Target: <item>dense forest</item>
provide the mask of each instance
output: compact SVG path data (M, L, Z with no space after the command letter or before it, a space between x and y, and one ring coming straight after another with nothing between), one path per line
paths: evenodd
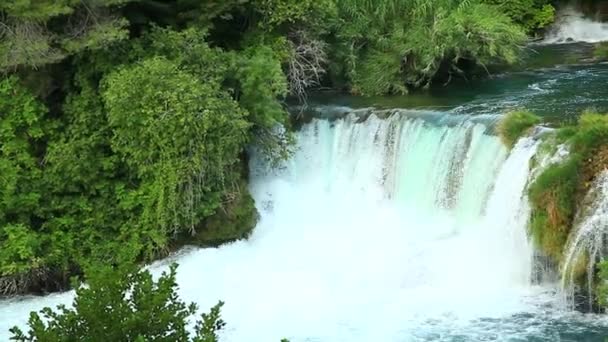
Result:
M73 309L42 312L48 325L37 315L32 315L28 335L14 329L16 341L108 340L104 327L119 327L110 339L140 341L154 340L214 342L224 325L219 313L222 302L201 317L190 337L186 324L198 308L180 301L176 294L175 268L155 281L147 271L138 271L136 265L162 258L183 245L215 246L248 237L259 217L248 189L248 162L251 153L262 154L269 165L278 165L294 153L293 117L288 111L288 103L305 104L311 90L333 89L359 95L407 94L445 85L454 79L486 78L492 68L518 63L527 44L553 22L558 2L547 0L15 0L0 2L0 239L0 296L48 292L78 287L74 275L86 279L91 287L79 288ZM581 163L594 158L600 139L603 148L608 125L603 116L587 113L578 123L558 130L553 138L559 142L574 141L575 153L565 165L549 167L530 188L529 194L534 213L531 225L532 239L558 264L575 214L577 186L590 181L592 171ZM497 130L508 147L542 119L526 112L512 112ZM100 316L95 309L110 302L117 312ZM605 44L596 53L605 55ZM127 299L128 290L137 294Z

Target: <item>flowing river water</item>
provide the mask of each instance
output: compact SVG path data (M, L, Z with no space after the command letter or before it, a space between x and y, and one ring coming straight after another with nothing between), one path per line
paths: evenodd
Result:
M278 341L283 337L296 341L603 341L608 334L608 317L571 311L563 301L558 281L533 282L533 248L525 231L529 210L525 194L530 162L539 144L533 138L522 138L509 153L492 131L496 122L506 110L523 106L553 120L570 120L587 107L608 111L608 65L584 61L589 44L532 47L534 59L527 66L488 79L403 97L365 99L327 94L311 100L314 116L299 129L296 155L279 170L268 171L254 155L251 164L251 189L262 218L249 239L210 249L188 248L167 259L148 266L157 275L175 260L180 264L177 278L182 298L207 308L224 299L223 317L228 324L222 341ZM8 328L14 325L25 325L29 311L72 302L73 291L40 297L21 297L0 301L0 341L8 340ZM561 60L544 58L558 54Z

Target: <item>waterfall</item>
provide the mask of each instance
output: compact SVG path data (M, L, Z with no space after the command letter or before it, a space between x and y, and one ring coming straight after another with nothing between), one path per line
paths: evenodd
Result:
M600 22L587 18L573 7L566 7L558 12L556 21L545 36L543 43L549 44L575 42L583 42L592 43L608 41L608 24Z
M595 268L597 261L605 259L607 255L606 250L606 241L608 241L608 170L600 173L590 188L583 202L567 245L564 259L562 285L564 291L570 304L574 302L574 293L576 289L575 278L578 268L582 268L586 272L587 294L594 294L594 286ZM589 308L593 308L593 295L588 295L588 302Z
M395 110L390 112L365 111L365 116L352 113L334 121L314 119L298 132L298 147L294 157L278 170L268 171L255 156L251 163L251 189L261 214L261 220L250 238L217 248L184 250L170 260L156 263L149 267L156 275L174 260L180 264L177 276L181 298L207 309L221 299L225 301L223 316L228 325L222 341L277 341L284 337L297 341L392 341L437 340L437 334L468 340L487 340L499 333L486 325L517 314L535 310L529 299L540 297L530 282L532 249L525 234L529 210L524 190L529 176L529 161L538 148L535 140L524 137L509 153L490 130L497 116L471 117L438 113ZM0 305L0 340L4 340L8 326L24 323L30 310L46 305L69 302L74 293L68 292L43 299L26 299ZM506 331L503 336L512 337L518 331Z

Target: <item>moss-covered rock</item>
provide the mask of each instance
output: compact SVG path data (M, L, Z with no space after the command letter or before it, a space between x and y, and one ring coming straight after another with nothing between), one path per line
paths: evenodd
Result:
M599 260L590 259L586 251L580 251L576 258L565 261L564 250L572 237L573 228L577 225L578 217L586 217L586 211L592 204L586 199L599 175L608 168L608 116L585 111L580 117L577 124L561 128L544 137L543 150L545 154L557 150L550 145L558 146L564 143L570 151L566 158L558 158L550 163L540 166L541 170L528 187L528 193L532 211L530 223L530 229L533 240L541 253L549 257L555 265L561 265L561 272L566 285L572 289L576 308L585 311L598 309L596 304L588 305L601 297L589 285L589 280L598 277L601 285L606 283L601 273L587 274ZM599 286L602 291L608 291Z
M572 155L568 160L563 163L550 165L536 178L529 188L529 197L532 208L532 215L530 223L531 232L534 240L544 253L559 263L568 237L576 210L576 202L572 200L575 198L579 179L580 159Z
M236 192L232 194L230 199L210 217L206 219L193 236L188 239L187 243L205 246L217 246L221 244L247 238L253 230L257 222L259 216L253 199L246 186L243 181Z
M497 132L503 143L509 148L515 145L518 139L527 133L533 127L541 122L541 118L536 115L527 111L520 110L511 112L505 115L498 124L497 128Z

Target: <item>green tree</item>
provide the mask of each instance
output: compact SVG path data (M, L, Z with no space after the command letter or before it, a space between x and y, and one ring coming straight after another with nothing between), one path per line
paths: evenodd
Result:
M85 50L106 48L114 42L128 38L128 26L130 22L120 15L119 6L134 0L62 0L58 1L52 0L11 0L0 3L0 70L13 70L19 67L32 67L37 68L46 64L58 62L71 55Z
M40 184L42 175L41 164L43 142L50 130L52 121L46 117L47 109L23 87L15 76L0 81L0 280L7 276L19 275L42 266L44 238L34 230L43 194ZM9 293L24 284L18 277L12 277L0 282L0 293Z
M429 86L434 79L449 80L452 75L467 77L475 66L484 66L491 63L513 63L517 60L526 37L522 29L513 23L510 18L496 8L476 0L463 2L453 0L427 1L385 0L377 2L362 0L339 1L339 14L343 21L337 29L338 43L332 55L338 65L332 69L344 75L333 77L349 80L354 91L365 94L406 93L408 87L418 88Z
M83 341L99 342L108 341L125 341L142 342L147 341L188 342L218 342L218 334L225 324L219 315L223 302L219 302L209 313L202 315L195 325L193 335L188 332L188 321L197 311L197 306L193 303L188 305L180 300L177 293L176 272L177 265L173 264L168 273L163 273L158 280L154 281L152 275L147 271L136 271L126 266L119 270L97 265L93 273L88 273L86 286L78 286L72 307L59 306L55 312L50 308L43 309L40 313L32 312L28 324L30 329L25 333L17 327L12 328L12 340L24 342L50 342Z
M485 0L486 3L494 5L498 7L500 11L506 14L515 22L519 24L528 32L533 32L536 30L541 29L554 22L555 10L550 0Z
M130 178L136 187L124 189L120 205L138 208L141 214L131 219L131 224L139 229L146 251L151 252L157 247L166 245L167 237L185 229L194 232L201 219L211 215L220 206L224 192L238 177L235 168L239 160L239 155L246 141L248 124L245 118L246 113L214 82L203 83L191 74L182 70L174 63L164 58L152 58L122 69L110 75L105 79L102 93L113 134L111 141L112 148L128 166Z

